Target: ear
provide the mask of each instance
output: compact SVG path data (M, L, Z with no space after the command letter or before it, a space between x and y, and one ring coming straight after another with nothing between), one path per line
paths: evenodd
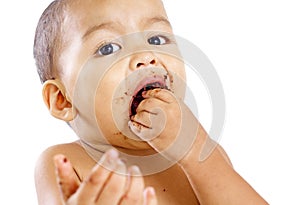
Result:
M43 88L43 99L51 114L52 115L57 118L65 121L68 122L73 120L75 116L75 114L73 111L71 102L69 101L65 91L65 87L57 80L48 80L44 83Z

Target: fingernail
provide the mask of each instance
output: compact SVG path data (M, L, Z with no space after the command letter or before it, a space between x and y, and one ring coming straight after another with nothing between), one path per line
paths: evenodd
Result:
M133 122L132 121L128 121L128 126L130 129L133 125Z
M149 201L149 197L155 197L156 194L154 188L152 187L147 187L143 194L147 201L148 199Z
M131 176L141 176L142 175L140 170L139 167L134 165L135 166L130 167L130 171L129 171Z
M54 159L54 162L57 167L59 164L63 165L67 163L68 161L66 157L62 155L55 155L53 159Z
M118 152L114 149L110 149L110 150L106 152L107 156L108 156L108 160L111 161L115 161L118 157Z
M115 166L118 159L118 154L119 156L118 152L114 149L111 149L106 152L105 153L98 163L104 167L105 168L111 171L112 170L113 170Z
M136 134L140 132L141 130L141 126L135 122L131 121L130 122L129 120L128 125L131 130L132 131Z
M149 187L148 191L151 196L154 196L155 195L155 191L153 187Z
M125 174L127 174L126 170L126 166L124 162L120 159L118 159L116 163L116 167L115 171L119 174L127 175Z
M148 91L143 91L142 94L143 97L146 96Z

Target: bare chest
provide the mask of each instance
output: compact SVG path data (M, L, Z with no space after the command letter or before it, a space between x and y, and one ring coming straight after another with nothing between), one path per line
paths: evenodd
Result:
M174 167L170 169L152 176L145 177L145 184L148 186L154 186L158 199L158 204L161 205L200 205L189 182L186 177L182 171L179 167Z
M145 176L144 178L145 186L150 186L154 187L156 194L158 198L158 205L198 205L200 204L197 199L191 186L187 178L184 173L179 166L174 166L164 171L153 175ZM95 164L92 160L81 161L80 172L81 178L82 180L87 177Z

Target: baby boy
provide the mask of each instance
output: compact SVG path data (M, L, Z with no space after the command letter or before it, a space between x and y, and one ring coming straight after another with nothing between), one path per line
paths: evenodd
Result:
M171 204L267 204L233 169L228 158L222 148L209 139L204 129L183 102L185 87L185 71L163 4L160 0L59 0L53 2L44 12L39 22L35 36L34 53L39 74L43 84L43 96L50 113L55 117L68 123L80 139L72 143L52 146L43 152L37 164L35 178L39 204L102 204L119 205L134 204L138 205ZM214 148L206 160L200 162L198 157L208 143Z

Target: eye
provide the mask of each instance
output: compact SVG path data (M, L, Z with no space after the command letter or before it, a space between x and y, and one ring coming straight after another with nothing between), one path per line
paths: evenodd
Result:
M99 56L104 56L109 55L121 49L121 48L122 47L117 44L113 43L110 43L106 44L100 47L96 52L96 54L101 55Z
M154 36L148 39L148 43L152 45L163 45L167 43L167 41L168 41L166 37L160 36Z

